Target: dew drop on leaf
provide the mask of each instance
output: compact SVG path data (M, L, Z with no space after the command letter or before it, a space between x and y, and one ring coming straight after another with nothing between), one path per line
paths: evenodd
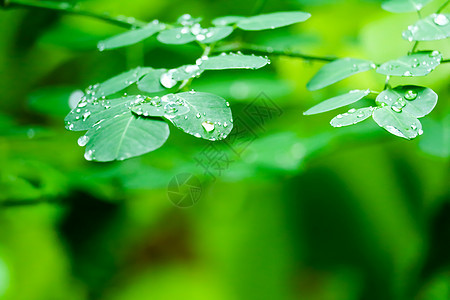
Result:
M88 111L86 112L81 116L83 117L83 121L84 121L90 117L91 113L92 112Z
M416 99L418 94L412 90L408 90L405 94L405 99L410 100L410 101Z
M215 126L212 122L208 121L204 121L202 124L202 126L206 132L209 132L207 133L214 131L215 127Z
M440 26L444 26L448 24L449 22L448 18L444 15L442 14L438 14L434 17L433 21L436 25Z
M94 150L89 150L85 152L84 156L86 160L91 161L94 159Z
M89 137L85 135L84 135L80 137L77 142L80 147L84 147L89 141Z
M169 72L162 74L160 80L161 85L169 89L173 87L177 84L177 81L173 79L172 74Z

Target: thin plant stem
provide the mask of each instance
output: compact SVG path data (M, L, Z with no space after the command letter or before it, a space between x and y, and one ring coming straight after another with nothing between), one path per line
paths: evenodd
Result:
M146 25L146 23L142 21L137 20L134 18L128 18L123 16L113 17L106 13L101 14L88 11L82 10L79 5L72 5L71 3L63 2L45 1L23 0L0 0L3 7L8 8L22 7L29 8L33 8L53 10L58 11L64 13L77 15L84 16L104 21L127 29L135 27L142 27Z
M436 13L438 14L442 12L447 6L450 2L450 0L447 0L437 11Z

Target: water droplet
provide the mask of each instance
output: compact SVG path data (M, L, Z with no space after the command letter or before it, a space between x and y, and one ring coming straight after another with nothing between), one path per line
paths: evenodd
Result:
M80 147L84 147L89 141L89 137L85 135L84 135L80 137L77 142Z
M402 37L405 39L406 39L410 42L412 42L414 38L413 37L413 31L412 33L411 28L407 28L409 29L407 30L402 33Z
M416 99L418 95L417 93L412 90L408 90L405 94L405 99L410 100L410 101Z
M197 36L198 35L200 34L202 29L200 24L196 23L198 24L193 25L190 30L191 30L191 32L192 34Z
M83 121L84 121L90 117L91 113L92 112L88 111L86 112L81 116L83 117Z
M441 26L445 26L449 23L449 19L443 14L438 14L436 15L435 15L433 20L436 25Z
M349 110L348 113L353 113L357 111L355 110L357 109L353 108Z
M196 118L199 118L197 119L201 118L201 114L199 113L197 113L196 116Z
M391 106L391 109L395 112L399 113L402 112L402 108L401 105L399 105L396 103L395 102L393 106Z
M340 119L344 117L342 116L344 115L340 114L335 117L338 119Z
M160 80L161 85L165 86L164 87L169 89L173 87L177 84L177 81L173 79L172 74L169 72L162 74Z
M203 127L205 131L209 133L213 131L214 131L215 127L215 126L212 122L208 121L204 121L202 124Z
M412 76L412 73L409 71L405 71L403 75L404 76Z
M204 41L206 38L206 36L202 34L198 34L197 36L196 34L196 40L199 41Z
M99 42L97 46L100 52L105 50L106 47L104 42Z
M429 56L431 57L435 57L439 55L441 53L439 51L435 50L431 52Z
M85 152L84 156L86 160L91 161L94 159L94 150L89 150Z

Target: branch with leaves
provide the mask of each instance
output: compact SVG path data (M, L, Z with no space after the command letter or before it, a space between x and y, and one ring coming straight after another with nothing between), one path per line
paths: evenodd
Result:
M199 24L201 20L186 14L182 16L173 24L165 24L155 20L144 26L112 37L98 43L99 50L104 51L129 46L155 35L157 40L163 44L180 45L194 42L203 49L203 53L195 62L172 69L155 69L148 67L140 67L118 75L104 82L90 87L78 104L65 119L67 129L75 131L88 131L78 139L78 145L86 147L85 158L89 160L104 161L121 160L143 154L157 149L163 145L169 136L169 123L186 133L198 138L214 141L226 139L233 127L233 120L229 102L217 95L189 90L192 81L207 71L216 71L232 69L259 69L271 63L267 57L239 53L218 53L214 51L216 43L228 37L234 30L256 31L277 28L305 21L311 16L304 12L279 12L251 17L226 17L215 19L212 27L204 28ZM122 91L135 84L138 90L136 94L123 94Z
M195 62L172 69L156 69L149 67L140 67L120 74L102 83L89 87L78 104L66 117L66 129L74 131L88 131L77 140L80 146L86 147L85 156L86 160L105 161L122 160L158 149L165 143L170 133L169 124L195 137L213 141L224 140L234 127L230 105L225 99L213 94L190 90L191 82L207 71L234 69L259 69L271 63L267 56L283 56L327 63L306 85L309 90L314 91L331 85L355 74L371 70L386 76L386 83L382 91L354 90L327 100L306 111L306 115L321 113L353 104L371 95L376 95L375 105L367 107L350 109L347 113L340 114L331 120L331 126L338 127L352 125L372 117L378 125L393 134L410 140L423 133L419 119L430 113L437 103L438 95L429 88L409 85L392 88L388 83L391 76L409 77L414 76L426 76L442 63L447 62L438 51L418 51L419 42L444 39L450 36L449 14L441 14L448 1L435 13L417 22L404 31L403 38L414 43L408 55L378 65L365 59L324 57L233 41L224 42L235 30L252 31L270 30L306 21L311 15L305 12L278 12L247 17L239 16L227 16L214 19L211 27L202 28L201 19L185 14L172 24L161 23L157 20L147 23L124 17L115 18L83 11L77 6L46 1L8 0L2 4L9 7L20 6L45 8L96 18L130 29L125 32L98 43L98 50L105 51L129 46L154 36L160 43L174 45L196 43L204 52ZM393 0L382 3L383 9L396 13L420 11L430 0ZM133 94L123 92L134 85Z
M435 50L417 51L420 41L432 41L445 39L450 37L450 15L439 13L448 4L448 0L437 12L425 18L421 18L414 24L409 26L402 34L403 38L413 43L412 49L408 55L378 65L370 61L350 58L339 59L324 66L312 79L307 86L309 90L318 90L355 74L371 70L386 76L386 83L383 91L357 90L329 99L313 107L303 114L310 115L329 111L355 103L367 97L371 94L376 94L375 105L358 109L354 108L333 118L330 123L334 127L339 127L353 125L372 117L377 124L392 134L407 139L412 139L423 133L422 126L418 118L424 117L432 111L437 104L438 96L435 92L426 87L411 85L398 86L394 88L390 87L389 80L391 76L403 77L426 76L441 64L449 61L443 59L442 54ZM430 0L393 0L382 3L382 8L393 13L402 13L418 11L420 17L421 10Z

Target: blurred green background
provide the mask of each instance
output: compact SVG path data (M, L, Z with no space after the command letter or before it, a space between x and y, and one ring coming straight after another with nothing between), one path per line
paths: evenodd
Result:
M304 86L323 64L285 57L273 58L270 66L259 71L207 72L193 84L196 90L216 93L229 101L235 117L240 116L254 131L255 140L212 180L194 160L210 144L171 128L171 137L161 149L127 161L102 164L84 161L82 148L77 146L78 134L64 130L64 116L69 110L68 99L73 92L137 66L174 67L195 61L202 51L193 45L179 46L160 45L154 38L129 48L99 53L95 47L98 41L124 30L119 27L91 18L37 9L9 9L0 11L0 299L14 300L93 299L117 300L142 299L221 299L390 300L450 300L449 102L450 64L442 65L425 78L393 80L394 84L414 83L432 88L440 97L437 107L423 122L424 135L412 141L394 137L369 120L353 127L336 129L327 124L336 113L305 117L302 112L322 100L350 89L382 89L385 77L372 72L359 74L321 91L309 92ZM231 38L282 49L294 49L309 54L364 58L379 62L405 55L412 45L401 39L401 32L418 18L415 13L393 14L380 9L380 1L267 0L261 11L305 10L313 15L307 22L277 30L252 33L234 33ZM224 15L251 15L262 1L215 0L128 1L110 0L77 1L83 10L129 16L148 21L155 19L171 23L185 12L202 18L206 27L213 18ZM175 175L186 172L193 174L203 183L199 202L189 208L178 208L168 199L167 185ZM262 126L253 126L245 113L262 91L279 112L265 119ZM420 43L420 49L438 50L450 58L449 40ZM424 15L436 11L443 1L435 1L424 9Z

